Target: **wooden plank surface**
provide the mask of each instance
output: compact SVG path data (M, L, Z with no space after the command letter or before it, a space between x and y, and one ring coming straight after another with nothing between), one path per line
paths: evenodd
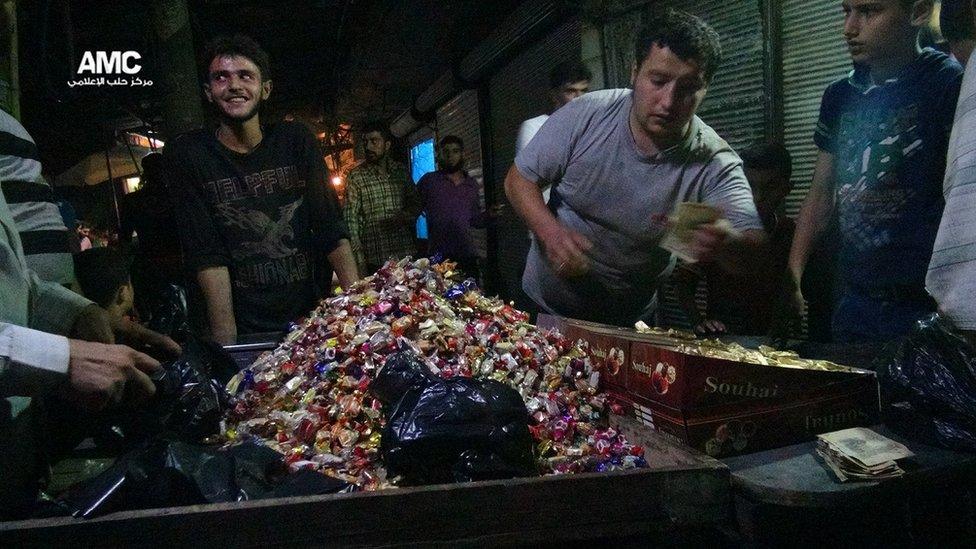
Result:
M670 443L630 418L620 418L621 430L646 448L650 468L616 473L557 476L387 490L381 492L346 494L205 505L118 513L93 520L55 519L0 523L0 547L20 547L25 545L144 546L230 545L235 547L327 544L332 546L441 544L506 545L630 537L664 540L671 529L704 527L726 521L732 512L727 468L719 462Z

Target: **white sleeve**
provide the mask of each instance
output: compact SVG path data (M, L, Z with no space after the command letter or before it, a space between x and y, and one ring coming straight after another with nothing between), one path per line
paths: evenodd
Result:
M68 338L6 323L0 322L0 396L32 396L60 382L67 376L70 356Z
M530 142L541 126L540 124L535 123L534 119L528 119L521 124L519 128L515 146L515 150L516 156Z
M946 175L944 181L945 206L935 241L926 280L926 287L938 304L940 312L949 317L958 328L965 330L976 330L976 131L976 64L969 64L967 68L955 115L955 120L948 147Z

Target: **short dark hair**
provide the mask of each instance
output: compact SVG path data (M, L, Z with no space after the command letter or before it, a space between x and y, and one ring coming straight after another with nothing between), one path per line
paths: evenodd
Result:
M162 153L152 152L143 157L141 161L141 165L142 169L145 174L159 174L164 168L164 161Z
M940 19L940 27L941 33L946 40L954 41L972 39L976 39L976 28L974 28L973 13L970 0L942 0L941 4Z
M130 282L130 270L131 260L118 249L109 247L87 249L74 256L75 274L84 296L105 308L111 305L119 288Z
M247 58L256 65L259 70L262 81L271 80L271 67L269 55L257 42L248 36L241 34L230 35L220 35L211 40L205 47L201 60L203 81L210 82L209 67L215 58L237 56Z
M786 147L782 143L776 142L761 142L753 145L741 152L740 156L743 162L744 167L757 170L774 170L783 175L785 180L790 181L792 173L792 160L791 155Z
M447 135L440 139L437 147L442 148L449 144L457 144L463 151L464 147L464 143L462 139L458 136L454 135Z
M722 49L718 33L702 19L686 12L669 8L665 10L655 9L649 13L646 21L639 33L635 45L635 66L640 67L654 45L661 47L668 47L675 55L684 60L693 59L701 65L706 82L710 82L722 61Z
M384 121L380 120L371 120L362 125L361 134L365 135L369 133L377 132L381 134L386 141L391 142L394 140L388 124Z
M581 81L588 81L592 79L592 73L580 60L570 60L558 64L553 67L549 74L549 83L550 89L558 89L565 85Z

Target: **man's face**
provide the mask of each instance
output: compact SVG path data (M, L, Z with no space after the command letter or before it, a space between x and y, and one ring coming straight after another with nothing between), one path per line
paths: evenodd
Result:
M221 56L213 59L208 70L209 82L204 86L207 98L215 106L222 117L231 121L244 122L258 114L261 102L269 97L271 89L271 80L264 81L257 66L251 60L241 56Z
M886 60L899 57L909 47L914 47L918 29L912 25L912 11L903 7L900 0L843 0L842 7L845 15L844 34L852 60L856 63L870 67ZM917 13L917 19L922 22L928 18L928 13Z
M440 162L442 169L451 172L462 169L463 163L463 149L458 143L449 143L442 146L440 152Z
M761 170L744 167L744 173L749 183L754 197L754 201L760 216L765 218L775 212L790 191L789 182L784 175L775 169L765 169Z
M557 108L562 106L583 95L589 91L589 80L581 80L570 83L565 83L554 91L554 99Z
M632 116L646 136L659 145L669 144L680 140L684 135L690 121L705 95L707 88L703 70L697 60L692 59L684 60L675 55L668 47L661 47L654 44L641 64L632 70L633 101Z
M365 157L368 162L377 162L383 159L388 152L391 146L391 142L387 140L381 132L375 131L363 134L363 142L365 153Z

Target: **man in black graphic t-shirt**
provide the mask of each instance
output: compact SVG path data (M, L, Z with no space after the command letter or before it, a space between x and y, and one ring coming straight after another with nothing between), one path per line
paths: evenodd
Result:
M211 335L220 342L232 341L238 334L277 331L312 309L318 296L314 280L331 280L331 272L319 277L315 271L330 270L323 258L327 257L344 288L358 277L339 206L315 139L302 124L286 122L262 127L258 111L271 89L267 54L249 37L218 38L207 47L204 91L221 119L217 130L202 130L182 135L165 149L176 198L178 222L188 267L195 270L206 304Z

